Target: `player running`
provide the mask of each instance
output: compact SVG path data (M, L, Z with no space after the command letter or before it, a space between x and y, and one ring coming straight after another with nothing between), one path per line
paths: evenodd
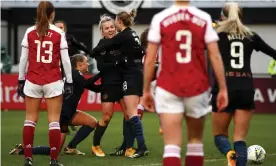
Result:
M201 10L189 5L189 1L176 0L174 5L162 11L154 16L150 28L148 39L149 42L144 66L145 70L144 81L144 91L143 98L146 108L150 108L154 107L154 103L152 95L150 91L150 83L153 77L155 60L158 49L160 45L162 49L162 55L160 63L160 72L157 78L157 84L155 100L156 111L159 115L162 127L165 147L163 157L163 166L181 166L182 125L183 116L186 118L188 143L187 148L185 166L203 166L204 160L204 156L202 140L205 116L208 112L209 100L209 83L204 52L205 48L207 47L209 54L208 54L219 83L219 91L217 103L220 110L226 107L228 102L226 85L224 75L224 69L217 44L218 38L217 34L213 29L210 15Z
M68 55L67 44L64 33L58 28L52 24L55 14L55 9L52 3L45 1L41 1L37 8L37 17L35 25L27 29L22 42L22 49L19 67L19 79L18 92L21 97L25 97L26 111L26 116L23 131L23 139L25 155L25 160L24 165L29 166L33 165L32 156L32 152L35 127L38 120L40 104L43 97L45 99L48 111L49 133L50 155L50 166L59 166L63 165L58 162L58 156L60 148L60 126L59 121L63 96L63 87L65 91L64 97L67 98L71 96L73 92L73 86L70 60ZM65 86L62 78L62 74L60 68L60 61L62 62L66 78ZM25 74L26 69L27 69L27 73Z
M73 70L72 71L74 86L73 95L67 99L63 99L62 109L59 122L61 127L61 133L60 146L62 149L66 136L68 130L68 126L72 125L77 126L82 126L77 132L70 142L64 149L64 154L69 154L83 155L85 154L76 149L77 145L89 136L90 133L96 128L97 124L97 120L92 116L84 112L77 109L78 104L85 89L97 92L101 91L101 85L95 85L94 83L99 79L101 75L100 73L93 77L87 79L83 76L88 70L88 66L87 57L81 54L77 54L71 57L71 62ZM50 147L44 146L39 146L37 147L33 147L33 154L50 155ZM19 144L12 150L8 153L12 155L15 154L23 154L27 152L23 148L21 144Z
M221 12L221 21L218 22L216 29L219 34L220 39L218 43L224 64L226 80L228 88L229 104L222 112L218 112L218 109L216 105L216 101L218 97L218 85L216 81L212 91L212 104L213 110L212 117L214 141L216 146L220 152L227 156L228 166L245 166L247 161L247 149L245 140L247 135L253 110L255 109L254 96L255 93L252 74L250 66L250 61L253 50L260 51L276 59L276 51L266 44L257 34L252 31L241 22L242 11L237 3L232 2L225 4ZM234 122L234 127L233 138L234 150L232 150L228 137L228 129L232 118Z
M129 149L131 153L133 151L131 143L132 137L135 137L138 143L138 148L135 153L127 156L134 158L146 155L148 152L145 142L142 124L137 114L137 110L140 98L142 94L143 75L142 58L144 54L143 49L140 45L139 38L135 32L130 27L133 25L136 14L136 10L132 10L131 13L123 12L117 14L115 22L116 28L119 33L113 38L108 40L102 45L94 48L93 52L100 52L107 49L115 46L119 47L122 54L123 59L124 63L122 70L123 84L123 99L126 106L126 113L129 120L125 123L133 130L132 134L128 133L126 137L127 139L126 144L127 150L126 152L127 154Z

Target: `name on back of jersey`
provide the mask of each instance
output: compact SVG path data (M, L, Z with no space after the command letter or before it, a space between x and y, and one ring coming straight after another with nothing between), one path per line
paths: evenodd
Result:
M166 27L172 24L182 21L189 21L194 24L202 28L206 25L206 21L198 17L185 12L180 12L182 13L177 13L165 19L162 23L163 26Z
M227 37L229 41L234 40L242 40L246 37L240 34L228 34Z

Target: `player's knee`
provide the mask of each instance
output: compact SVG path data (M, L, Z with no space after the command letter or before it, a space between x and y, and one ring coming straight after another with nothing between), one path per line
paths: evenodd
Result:
M89 125L86 125L92 128L96 128L97 126L98 121L96 120L92 120L88 123L87 124Z
M105 124L109 124L110 121L113 115L114 114L110 112L106 112L108 113L105 113L103 117L103 121Z

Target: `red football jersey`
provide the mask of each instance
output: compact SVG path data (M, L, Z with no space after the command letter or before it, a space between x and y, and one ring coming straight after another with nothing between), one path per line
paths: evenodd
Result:
M174 5L164 10L154 16L152 21L147 41L161 45L161 57L159 73L157 80L157 86L158 86L179 97L188 97L201 94L209 88L209 83L205 56L204 51L207 43L218 41L218 36L212 26L212 23L210 15L201 10L191 6L186 6L186 7Z
M65 38L65 34L58 28L51 24L50 23L48 34L44 36L41 41L36 31L36 27L34 26L28 28L23 39L22 43L22 47L26 47L29 51L28 56L28 67L26 75L26 79L35 84L42 85L54 82L62 79L61 68L60 66L61 62L61 55L60 51L63 49L67 49L67 43Z

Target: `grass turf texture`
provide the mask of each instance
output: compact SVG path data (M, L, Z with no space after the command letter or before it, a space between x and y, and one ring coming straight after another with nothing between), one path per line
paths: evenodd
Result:
M143 120L143 124L147 145L150 151L150 155L137 159L131 159L123 157L113 157L107 156L103 158L96 157L91 154L92 137L93 133L83 142L78 147L79 150L87 154L84 156L69 156L62 153L60 157L60 162L66 166L88 166L92 165L99 166L155 166L162 165L163 141L158 131L159 125L159 120L155 114L145 113ZM9 150L13 148L16 143L22 143L22 130L25 114L23 111L11 111L7 112L2 112L1 123L1 166L23 166L23 156L14 156L8 155ZM252 119L251 126L248 137L248 145L252 145L254 144L261 145L266 150L267 154L265 162L258 166L276 166L276 147L275 143L276 137L275 131L276 123L276 115L259 115L255 114ZM102 140L102 148L106 154L112 152L115 148L121 144L122 136L122 120L123 118L122 113L115 113L113 118ZM209 115L206 122L204 138L205 166L221 166L226 165L225 157L220 154L213 143L213 138L211 132L211 119ZM34 145L48 145L48 131L47 116L46 112L41 112L39 121L36 127ZM38 166L49 166L49 156L34 156L34 165ZM89 112L98 119L100 118L101 114L100 112ZM72 134L67 137L66 143L68 143L72 135ZM185 153L185 146L183 146L182 155L183 157ZM185 138L183 143L187 142ZM184 138L186 134L183 133ZM232 130L232 125L230 130Z

